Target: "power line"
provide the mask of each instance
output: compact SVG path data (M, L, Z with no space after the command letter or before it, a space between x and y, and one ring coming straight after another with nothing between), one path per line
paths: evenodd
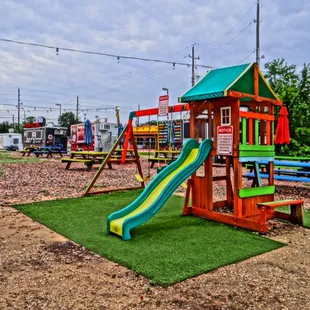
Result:
M35 43L19 41L8 39L0 38L0 41L19 44L24 45L33 46L50 49L54 49L56 51L56 55L60 50L74 52L87 54L103 56L115 58L118 60L125 59L143 61L150 62L154 62L166 64L171 64L175 67L177 65L190 67L190 64L179 62L175 62L163 60L146 58L132 56L128 56L112 54L99 52L95 52L84 50L69 48L61 47L46 45ZM198 65L196 66L207 68L213 68L212 66L202 65Z
M208 53L210 53L220 48L221 48L226 45L230 43L237 38L252 24L253 24L254 21L251 21L248 25L241 30L238 34L228 41L217 47L213 49Z
M241 60L238 64L240 64L246 60L248 58L254 53L255 53L256 49L254 47L254 50L249 53L245 58Z
M242 20L246 17L255 5L256 4L256 0L253 4L241 19L227 32L223 35L217 39L215 40L210 43L207 44L209 45L214 44L216 42L220 40L230 33L237 27L235 26L238 26Z

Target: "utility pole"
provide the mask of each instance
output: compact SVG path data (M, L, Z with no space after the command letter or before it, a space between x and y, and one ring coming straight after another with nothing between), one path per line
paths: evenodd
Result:
M19 132L20 124L20 90L18 87L18 106L17 104L18 112L18 130Z
M200 59L199 57L195 57L195 47L196 43L192 45L192 52L191 56L189 53L188 57L191 58L192 58L192 73L191 80L192 88L195 84L195 60L199 60Z
M14 127L14 122L15 124L14 115L13 113L12 117L13 129Z
M76 99L76 120L78 120L79 114L79 96L77 96Z
M260 53L260 0L257 0L257 9L256 26L256 62L258 66L259 68L260 66L260 58L261 60Z

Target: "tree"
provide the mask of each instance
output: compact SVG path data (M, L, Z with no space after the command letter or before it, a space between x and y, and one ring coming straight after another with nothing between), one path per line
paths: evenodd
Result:
M68 130L70 130L70 126L74 124L81 123L81 120L78 118L76 118L75 114L71 112L66 112L61 115L60 115L58 119L58 123L63 127L67 127Z
M296 72L296 65L288 65L284 59L277 59L265 64L265 68L268 70L266 77L269 81L270 85L280 98L287 106L289 112L289 116L291 137L291 144L281 149L285 154L305 156L310 154L310 131L309 127L310 113L310 64L305 64L301 70L300 73Z
M10 127L10 126L9 122L5 121L1 123L0 124L0 133L8 133L8 131Z

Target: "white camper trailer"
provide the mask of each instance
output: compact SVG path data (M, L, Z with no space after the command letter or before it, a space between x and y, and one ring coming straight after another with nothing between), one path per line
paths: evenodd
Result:
M10 147L15 146L18 150L22 150L23 146L22 141L22 135L18 133L14 133L10 132L11 133L0 133L0 149L10 149Z

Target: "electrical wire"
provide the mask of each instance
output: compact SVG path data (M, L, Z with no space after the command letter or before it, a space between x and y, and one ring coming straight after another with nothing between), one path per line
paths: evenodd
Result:
M255 53L256 49L254 47L254 50L248 54L245 58L241 60L238 64L241 64L242 63L254 53Z
M238 34L228 41L219 46L215 48L208 52L211 53L220 48L221 48L226 45L230 43L241 35L250 25L254 23L254 21L251 22L238 33Z
M187 66L187 67L191 66L190 64L179 62L175 62L163 60L146 58L131 56L119 55L100 52L95 52L84 50L69 48L61 47L46 45L35 43L19 41L8 39L0 38L0 41L19 44L24 45L32 46L56 50L56 53L60 51L60 50L87 54L103 56L108 57L116 58L118 61L122 59L135 60L149 62L153 62L167 64L171 64L174 66L178 65L183 66ZM207 68L213 68L212 66L202 65L198 65L196 66Z
M211 45L220 40L230 33L237 27L240 23L249 13L256 4L256 0L253 4L241 19L227 32L223 35L217 39L207 44L210 45Z

